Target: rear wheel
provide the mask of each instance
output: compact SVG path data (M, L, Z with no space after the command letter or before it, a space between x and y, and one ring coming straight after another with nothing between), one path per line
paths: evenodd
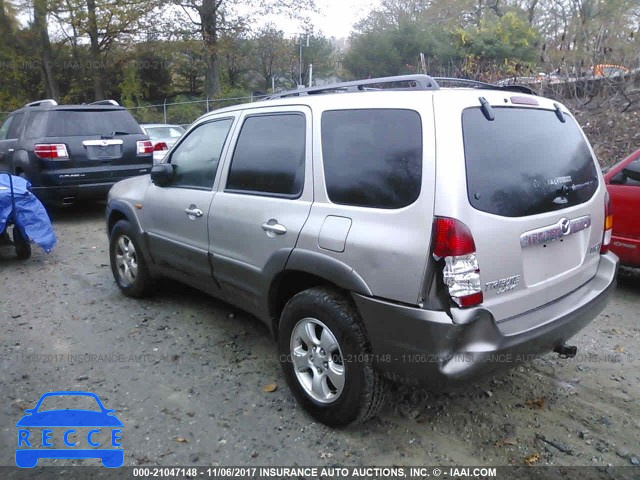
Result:
M135 232L128 221L124 220L120 220L113 227L110 234L110 260L113 276L119 288L125 295L133 297L142 297L149 293L153 285L152 279L147 267L141 250L136 238Z
M317 420L331 426L341 426L354 422L362 422L374 416L385 402L387 384L383 377L373 369L367 338L358 313L350 298L335 288L315 287L295 295L284 308L278 328L278 346L281 364L287 382L301 405Z
M14 247L16 252L17 258L22 260L30 258L32 252L30 243L28 239L26 239L18 227L14 225L13 232L13 239Z

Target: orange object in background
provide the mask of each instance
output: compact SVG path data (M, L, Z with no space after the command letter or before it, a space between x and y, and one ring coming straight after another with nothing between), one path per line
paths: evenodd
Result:
M623 75L629 72L628 68L621 65L609 64L597 64L593 66L593 73L594 77L598 78L603 77L611 77Z

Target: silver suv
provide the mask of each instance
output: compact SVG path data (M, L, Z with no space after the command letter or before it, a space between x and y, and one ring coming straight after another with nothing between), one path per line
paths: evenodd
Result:
M319 421L336 426L370 418L382 405L389 380L414 382L435 389L464 384L549 351L572 357L577 349L564 343L602 311L615 285L618 258L607 250L612 230L605 185L592 150L580 127L564 106L517 86L501 87L464 80L406 76L344 83L284 93L264 101L217 110L198 119L150 175L121 181L110 191L107 212L111 265L116 282L125 295L139 297L151 291L153 278L171 276L253 314L269 327L277 339L279 358L288 384L303 407Z

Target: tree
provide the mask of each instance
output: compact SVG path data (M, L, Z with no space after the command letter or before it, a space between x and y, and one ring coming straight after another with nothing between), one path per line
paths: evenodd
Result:
M254 64L257 71L263 82L262 86L265 92L270 90L275 79L286 71L288 62L287 61L290 55L291 43L284 39L284 33L272 24L268 24L257 32L253 39L254 45Z
M321 78L324 76L329 76L333 74L335 70L334 53L333 47L329 39L319 34L315 34L311 32L309 35L309 47L303 48L303 67L302 76L303 84L308 84L309 71L308 66L313 64L313 74L315 78Z
M40 64L36 41L33 30L29 28L21 29L17 19L18 14L14 4L6 0L0 0L0 51L0 111L10 111L21 106L30 99L40 96L41 84Z
M220 53L222 58L221 65L221 76L231 88L239 88L247 73L251 70L251 66L253 53L253 43L246 35L244 29L241 29L237 32L228 33L222 36L220 42Z
M79 67L88 70L93 84L93 96L95 100L105 99L105 80L110 50L119 42L130 40L144 31L144 18L149 14L159 5L161 0L56 0L56 4L52 6L52 14L57 21L63 34L72 46L72 51L76 62ZM88 41L88 48L89 58L83 62L82 53L84 40Z
M288 14L295 17L305 10L315 10L314 0L261 0L256 3L240 0L172 0L182 8L191 21L197 26L202 39L204 50L206 75L205 76L205 93L209 96L219 96L221 89L220 73L221 67L221 49L220 40L224 33L230 30L238 30L238 25L247 21L236 13L237 7L242 6L253 9L255 14L263 17L268 14Z
M33 0L33 22L32 27L39 44L42 76L46 91L44 95L48 98L59 99L60 92L57 79L55 75L52 49L49 37L47 20L48 14L48 0Z
M352 45L344 60L345 67L356 77L395 75L405 73L416 73L420 71L419 58L420 52L425 54L428 73L446 76L464 75L478 78L491 72L495 75L504 75L516 68L535 61L539 35L526 21L526 13L516 5L515 0L383 0L380 9L375 10L357 26L357 31L352 37Z

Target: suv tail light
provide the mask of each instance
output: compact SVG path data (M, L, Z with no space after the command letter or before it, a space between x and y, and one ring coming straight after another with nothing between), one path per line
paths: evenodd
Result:
M168 147L166 143L161 141L156 143L153 148L154 151L163 151L168 150Z
M137 154L138 156L150 154L154 151L154 147L152 142L149 140L145 140L143 141L137 141Z
M36 144L34 147L34 152L36 156L43 159L47 159L68 160L69 158L66 146L65 144Z
M605 218L603 238L600 253L604 254L608 252L612 237L613 217L611 210L611 201L608 192L606 192L605 197Z
M480 280L480 271L477 260L475 243L472 234L465 224L455 219L443 217L436 217L434 224L434 230L433 255L437 260L444 259L443 280L453 301L459 306L465 308L475 306L483 302L483 295Z

